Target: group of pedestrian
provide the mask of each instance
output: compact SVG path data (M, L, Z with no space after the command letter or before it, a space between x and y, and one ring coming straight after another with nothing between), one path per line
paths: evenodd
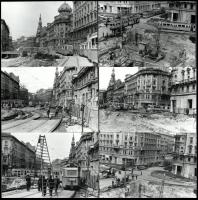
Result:
M60 179L57 176L53 179L51 175L47 180L45 176L40 176L38 180L38 191L44 192L43 193L44 197L45 196L47 191L47 187L49 188L49 192L50 196L52 196L53 190L54 188L55 190L55 194L58 195L58 188L60 183Z
M57 176L53 179L51 175L47 180L45 176L40 175L38 181L38 191L42 193L45 197L47 192L47 186L49 189L49 193L52 198L53 189L55 190L55 194L58 195L58 190L60 182L60 180ZM26 185L27 191L30 191L31 183L31 179L30 175L27 175L26 178Z

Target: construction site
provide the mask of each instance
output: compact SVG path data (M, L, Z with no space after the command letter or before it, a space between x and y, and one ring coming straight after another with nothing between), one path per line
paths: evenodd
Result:
M98 196L98 193L89 187L87 187L87 182L83 182L84 178L82 176L80 167L76 166L70 158L72 152L72 148L69 150L70 145L74 138L74 134L59 135L60 139L54 139L58 136L35 134L33 138L28 140L32 144L22 142L25 140L27 141L28 136L23 137L23 141L20 141L19 136L16 137L11 134L3 133L2 137L3 151L2 153L3 157L2 192L2 198L49 198L47 197L55 198L65 198L88 197L94 197L94 195ZM24 152L17 153L14 144ZM55 151L54 145L57 141L59 146ZM80 139L80 134L75 134L76 139ZM36 146L32 146L33 142L37 142ZM64 144L68 146L66 148ZM65 150L65 154L63 150Z
M187 58L190 60L195 57L195 42L193 38L195 38L195 32L183 31L175 30L174 25L169 25L172 29L165 30L160 26L156 25L152 20L162 20L161 16L162 14L146 18L139 15L139 19L138 23L135 23L137 15L131 15L127 17L128 21L131 17L134 23L126 22L126 16L121 16L124 18L116 19L107 19L105 23L104 19L99 26L99 32L104 32L103 35L101 34L99 40L99 67L112 67L139 66L144 65L145 62L152 63L156 63L163 66L171 66L177 62L178 54L184 50L185 50L187 54ZM112 25L116 20L120 21L116 25ZM112 33L116 30L120 33L116 35ZM107 33L106 37L102 36ZM103 28L103 24L105 24Z
M100 125L100 130L103 131L117 132L122 131L153 131L157 132L174 134L182 132L196 132L196 118L194 118L190 116L182 115L178 115L174 116L174 115L168 112L164 113L165 112L159 113L149 113L151 114L146 113L122 111L112 111L108 109L100 109L99 113Z

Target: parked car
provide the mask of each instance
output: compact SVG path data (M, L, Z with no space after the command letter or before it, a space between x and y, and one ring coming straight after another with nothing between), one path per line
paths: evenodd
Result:
M147 166L141 165L142 166L137 166L138 169L141 170L147 169Z

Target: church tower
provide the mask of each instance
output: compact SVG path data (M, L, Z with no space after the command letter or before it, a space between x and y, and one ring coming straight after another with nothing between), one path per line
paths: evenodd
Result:
M40 37L42 29L42 24L41 13L40 15L38 25L36 36L36 42L39 46L40 41Z
M109 86L113 86L115 83L115 72L114 68L113 68L110 81L109 82Z
M72 161L74 157L75 151L75 139L73 134L71 145L69 157L70 161Z

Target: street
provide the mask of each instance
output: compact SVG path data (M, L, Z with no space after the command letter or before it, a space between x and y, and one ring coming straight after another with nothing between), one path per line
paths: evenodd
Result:
M134 174L138 174L137 180L131 181L127 183L127 187L136 187L140 184L145 185L142 187L145 187L145 192L141 192L144 197L152 196L153 197L159 197L159 189L162 183L163 178L158 178L151 175L157 171L164 171L162 167L152 167L141 171L142 172L142 176L140 170L134 170ZM196 182L194 181L186 181L181 179L175 180L177 179L171 179L170 177L166 176L165 175L164 182L164 197L168 198L173 197L177 198L190 197L195 198L195 195L193 191L196 186ZM101 196L102 198L107 197L107 198L111 196L112 197L118 198L120 196L125 194L122 193L126 190L123 188L108 189L109 186L111 188L113 179L115 183L115 178L108 178L106 179L100 179L100 184ZM134 197L133 195L130 197Z
M4 121L2 123L2 131L7 132L42 132L46 133L47 132L51 132L55 130L59 125L61 121L61 118L57 119L51 119L47 118L47 115L45 110L40 110L37 108L31 108L27 107L27 108L20 109L24 111L24 112L28 112L27 111L32 113L32 116L25 119L15 119Z
M25 190L17 190L9 192L6 192L2 193L2 198L50 198L49 191L48 192L46 196L44 197L43 197L41 192L37 192L39 191L36 189L32 189L29 191L28 191L24 189ZM53 192L53 194L51 198L70 198L74 196L75 195L75 191L68 190L64 190L60 189L59 188L58 195L57 197Z

